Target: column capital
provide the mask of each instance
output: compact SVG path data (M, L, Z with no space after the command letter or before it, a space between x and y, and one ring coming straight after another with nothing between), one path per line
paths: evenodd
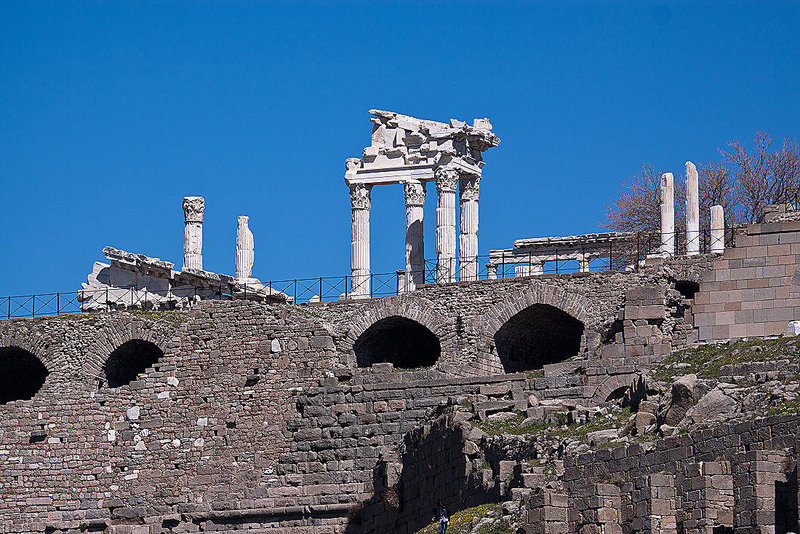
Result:
M201 223L203 222L204 208L204 197L184 197L183 199L182 206L185 217L185 223L197 222Z
M426 188L425 183L417 180L411 180L404 182L405 206L423 206L426 198Z
M481 176L479 175L465 175L459 180L460 201L468 201L472 200L477 201L479 197L479 187Z
M369 210L371 207L371 196L370 196L372 185L364 184L352 184L349 186L350 190L351 207L354 211L358 209L365 210Z
M444 167L440 167L434 170L437 192L439 195L443 192L451 192L455 193L457 189L459 177L459 173L457 169Z

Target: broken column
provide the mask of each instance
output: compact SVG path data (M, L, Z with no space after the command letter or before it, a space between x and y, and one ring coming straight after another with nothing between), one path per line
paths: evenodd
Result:
M236 252L235 271L235 276L237 280L246 280L252 278L252 269L254 261L254 244L253 235L248 226L249 220L249 216L239 216L237 220Z
M711 229L711 238L710 249L712 253L723 253L725 248L724 234L725 230L724 211L723 207L719 205L715 205L710 208L711 216L711 221L710 225Z
M436 244L437 248L437 270L436 279L437 283L446 283L455 281L456 247L456 219L455 214L456 208L455 201L459 175L457 170L448 168L438 168L435 172L436 185L438 197L437 208Z
M352 215L351 234L351 297L356 298L368 298L370 294L370 237L369 218L371 203L370 194L372 186L364 184L351 184L350 193Z
M182 204L185 217L184 250L184 261L182 270L185 271L193 270L202 271L202 227L204 211L204 197L195 196L193 197L184 197Z
M459 240L460 260L460 271L459 280L478 280L478 264L478 210L480 175L468 175L460 180L459 186L460 198L460 236Z
M424 183L417 180L406 181L404 186L406 213L405 270L405 291L412 291L419 285L424 284L424 245L423 222L423 209L426 193L426 188Z
M687 255L696 255L700 253L699 213L699 181L697 169L692 162L687 161L685 165L686 179L686 251Z
M664 173L661 177L660 187L661 195L661 253L665 256L673 256L675 253L675 236L674 213L674 185L672 173Z

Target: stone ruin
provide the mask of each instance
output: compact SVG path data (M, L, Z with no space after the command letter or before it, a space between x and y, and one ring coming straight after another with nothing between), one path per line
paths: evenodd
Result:
M199 532L250 532L306 534L411 533L428 523L437 499L453 509L498 502L494 515L474 524L474 533L513 522L516 533L786 533L798 531L798 482L800 341L785 336L787 324L800 320L800 216L788 207L769 207L764 222L739 229L730 247L720 238L714 254L695 254L693 227L688 224L685 256L675 242L672 176L662 176L662 230L657 249L636 270L591 270L608 245L630 244L631 235L613 233L517 240L513 249L492 252L489 266L515 264L518 277L470 281L469 256L455 259L454 177L462 188L462 238L474 244L472 215L483 151L497 144L488 121L436 123L375 111L373 145L347 164L353 203L353 276L363 276L364 217L354 212L369 210L369 187L375 183L404 183L410 226L418 222L424 179L454 185L441 203L442 266L440 284L415 283L416 232L407 240L406 291L390 297L295 306L282 294L251 292L254 243L246 217L237 218L235 277L211 273L202 268L202 198L186 197L183 266L107 247L85 285L87 309L141 308L176 311L146 314L124 312L0 322L0 532L147 534ZM705 369L677 350L697 350L698 341L720 343L706 349L723 351L731 339L750 338L729 351L734 363L721 359L715 377L698 376ZM578 262L578 272L552 276L537 267L556 255ZM723 231L721 207L712 208L712 230ZM768 343L786 343L772 359ZM666 370L680 374L673 381L656 374ZM618 426L601 426L619 416Z
M77 296L82 311L135 308L148 309L177 309L188 308L202 300L229 299L242 299L275 303L292 301L287 295L263 285L257 278L253 278L254 248L253 235L248 226L249 216L239 216L237 222L236 255L235 277L203 270L202 258L202 229L205 201L203 197L184 197L182 204L185 220L183 268L179 271L173 270L174 263L140 254L135 254L106 246L102 251L109 263L96 262Z

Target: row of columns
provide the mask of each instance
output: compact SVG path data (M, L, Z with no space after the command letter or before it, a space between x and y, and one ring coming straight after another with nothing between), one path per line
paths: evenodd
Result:
M438 197L436 215L436 240L437 256L436 279L438 283L456 281L456 263L460 265L459 276L461 280L478 279L478 211L480 175L462 174L459 170L449 167L441 167L434 171L435 183ZM350 194L352 215L351 228L351 296L355 298L370 297L370 245L369 214L371 207L371 184L356 183L350 185ZM423 214L426 191L426 184L420 180L411 179L403 181L406 207L405 273L405 291L413 291L415 287L424 283L425 264L424 247ZM458 191L461 210L459 243L460 257L456 259L456 195Z
M699 224L700 220L699 201L699 177L695 164L687 161L685 165L686 179L686 202L685 206L686 224L686 254L690 256L700 254L700 237ZM661 253L665 256L674 256L676 245L674 193L674 178L672 173L665 173L661 175L660 186L661 202L660 206L661 226ZM716 205L710 208L711 222L711 238L710 249L712 253L722 253L725 247L724 240L724 211L722 206Z

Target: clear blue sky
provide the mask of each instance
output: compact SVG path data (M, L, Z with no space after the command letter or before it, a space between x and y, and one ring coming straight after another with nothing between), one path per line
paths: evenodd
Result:
M486 153L481 195L480 250L509 247L515 238L597 231L603 206L617 194L621 180L637 171L644 160L681 171L685 160L705 161L717 158L716 149L730 138L750 139L757 130L768 130L776 137L800 137L800 3L796 2L397 2L25 2L0 3L0 295L78 289L105 244L182 264L182 196L205 196L204 266L211 271L233 274L236 215L249 214L257 248L254 274L263 280L349 273L350 202L343 180L345 158L360 155L370 136L368 108L382 108L432 120L490 118L503 143ZM405 210L400 186L373 190L372 229L372 272L390 272L403 266ZM426 257L434 257L435 191L430 187L426 216Z

